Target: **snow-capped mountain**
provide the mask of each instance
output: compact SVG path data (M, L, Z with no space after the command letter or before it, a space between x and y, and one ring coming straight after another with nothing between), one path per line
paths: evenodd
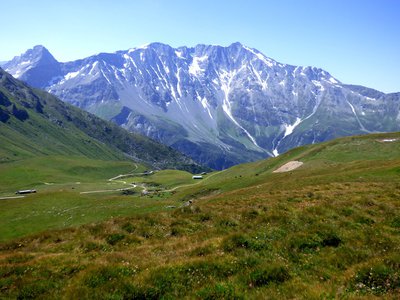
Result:
M13 75L36 87L43 88L66 101L111 120L132 131L139 132L173 147L199 161L219 170L237 163L275 156L295 146L323 141L340 136L374 132L400 130L400 94L386 94L364 87L345 85L322 69L287 65L278 62L253 49L236 42L228 47L201 45L191 48L186 47L174 48L164 44L154 43L148 45L114 53L102 53L80 60L64 63L58 63L44 47L38 46L7 63L4 68Z
M58 76L61 71L60 64L50 53L45 47L41 46L35 46L34 48L27 51L22 55L3 65L3 69L9 70L7 72L13 75L14 77L24 81L35 87L43 88L54 76Z

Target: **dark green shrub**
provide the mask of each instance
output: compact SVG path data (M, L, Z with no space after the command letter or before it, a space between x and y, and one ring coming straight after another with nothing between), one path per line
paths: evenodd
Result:
M86 277L84 281L86 286L93 288L95 288L105 284L109 282L114 279L119 278L118 274L115 269L106 267L102 267L102 268L97 269L90 272Z
M125 238L125 235L123 234L117 233L113 233L115 234L111 234L106 237L106 240L108 244L113 245L117 244L117 243Z
M259 251L268 248L268 244L266 240L261 240L257 238L253 238L246 235L240 234L235 234L230 236L229 236L222 241L222 247L224 251L231 252L236 250L237 249L246 249L255 251Z
M302 252L309 253L323 247L337 247L343 242L335 233L329 232L320 232L313 234L298 234L290 239L290 245L291 249Z
M102 235L102 234L106 229L104 224L92 224L94 225L89 225L88 228L89 232L93 235L96 236Z
M15 285L15 278L10 277L6 278L1 278L0 276L0 289L1 293L5 300L6 298L7 300L6 296L7 292L12 290Z
M102 245L92 242L87 242L83 244L82 247L83 252L89 252L98 250L102 248Z
M312 192L308 192L307 195L308 198L312 198L316 195Z
M269 265L267 267L253 271L249 276L249 285L254 287L258 287L265 286L271 283L281 283L289 279L290 279L290 275L286 267L279 265Z
M129 222L124 223L121 227L124 230L129 233L133 233L135 231L135 227Z
M137 193L133 190L129 189L125 189L121 191L122 196L123 195L128 195L126 196L130 195L133 195Z
M376 222L372 219L368 217L362 216L358 216L355 218L355 222L359 223L360 224L371 225L375 223Z
M175 226L171 227L171 236L179 236L183 235L185 231L180 227L178 226Z
M39 297L41 295L45 294L49 292L49 290L53 289L55 286L54 282L47 280L41 279L43 280L38 280L33 283L23 285L18 294L17 299L35 299Z
M244 256L240 258L237 262L237 265L240 270L256 268L255 267L261 264L263 260L250 254L249 256Z
M210 220L212 219L211 215L207 213L204 213L199 215L199 219L201 222L205 222Z
M150 231L145 229L141 229L143 230L140 230L138 234L142 237L146 239L148 239L152 237L153 235L154 234Z
M246 236L241 234L235 234L226 238L222 241L222 247L224 251L231 252L237 249L242 248L247 249L250 247L251 243L250 239Z
M317 248L321 246L321 244L322 240L316 235L312 235L298 234L290 239L290 248L294 250L308 253L309 252L315 251Z
M340 238L337 235L333 234L327 234L325 237L324 235L321 245L325 247L327 246L334 247L338 247L342 242Z
M400 216L398 216L394 218L393 219L391 222L391 226L395 228L400 228Z
M243 218L247 220L252 220L258 217L259 213L257 210L249 210L251 211L246 211L242 213Z
M342 215L347 216L351 216L354 212L355 211L351 208L346 207L345 209L344 207L341 211Z

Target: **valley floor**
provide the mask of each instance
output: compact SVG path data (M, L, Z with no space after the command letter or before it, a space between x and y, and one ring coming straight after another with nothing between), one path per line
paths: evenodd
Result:
M1 226L3 241L0 245L0 298L83 299L334 299L372 299L377 298L400 299L400 148L398 144L378 142L376 137L346 138L348 139L295 149L275 159L237 166L222 172L205 175L205 179L194 183L190 173L167 170L148 174L144 168L132 171L132 165L124 166L117 172L107 171L92 184L68 185L60 187L50 184L47 197L44 192L21 199L2 200ZM78 194L84 191L95 191L101 182L119 190L135 183L135 189L89 194ZM304 163L296 169L281 173L272 172L292 161ZM84 221L59 226L55 224L72 212L78 212L72 217ZM37 225L47 222L58 230L47 230ZM49 221L62 210L65 215ZM29 232L25 231L29 223L33 229ZM119 177L114 174L136 173ZM19 232L19 237L12 236L11 232ZM149 193L142 195L144 185Z

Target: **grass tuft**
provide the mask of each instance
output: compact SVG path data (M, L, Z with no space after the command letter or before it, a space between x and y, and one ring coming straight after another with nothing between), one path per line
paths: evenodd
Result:
M255 287L259 287L266 286L272 283L276 283L280 284L290 279L290 275L287 268L285 266L274 264L272 264L262 268L258 268L250 273L248 282L249 286Z

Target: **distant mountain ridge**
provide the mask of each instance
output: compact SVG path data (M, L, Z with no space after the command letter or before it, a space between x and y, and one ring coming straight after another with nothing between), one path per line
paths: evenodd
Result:
M327 72L319 68L294 66L280 63L249 47L236 42L228 47L204 45L174 48L160 43L153 43L145 46L112 53L103 53L72 62L60 63L42 46L37 46L4 65L5 69L15 76L36 87L44 89L66 101L114 122L131 131L144 134L172 147L213 168L221 169L239 163L277 155L299 145L315 143L341 136L375 132L400 131L400 93L387 94L363 87L343 84Z
M4 162L29 158L38 155L63 155L68 156L75 155L98 159L113 160L125 160L129 158L135 161L146 164L155 168L176 168L191 171L203 170L203 168L196 164L189 158L166 146L160 144L148 138L137 134L131 133L110 122L105 121L89 113L65 103L46 92L33 89L13 77L0 68L0 132L2 139L0 146L0 162Z

